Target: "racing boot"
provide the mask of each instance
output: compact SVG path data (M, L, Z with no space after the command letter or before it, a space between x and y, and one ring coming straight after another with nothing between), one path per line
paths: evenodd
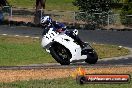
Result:
M87 44L82 41L79 37L80 36L76 35L71 31L67 31L67 33L65 33L75 40L76 43L77 41L78 45L80 45L81 48L84 49L87 47Z
M91 49L88 48L88 44L83 42L84 43L80 46L82 47L81 55L87 55L90 51L91 53Z

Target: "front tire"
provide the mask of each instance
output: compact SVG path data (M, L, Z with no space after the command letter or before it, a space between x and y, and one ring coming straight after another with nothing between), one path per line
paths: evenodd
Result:
M69 65L70 64L70 60L72 56L71 55L70 51L64 46L58 43L54 43L50 48L50 53L55 60L62 65Z

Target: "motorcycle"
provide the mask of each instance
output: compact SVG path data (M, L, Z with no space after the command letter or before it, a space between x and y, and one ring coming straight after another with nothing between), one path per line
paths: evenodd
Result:
M86 44L86 48L84 49L82 49L78 43L72 38L65 33L64 32L60 33L52 30L54 29L52 28L50 28L47 33L44 34L46 35L43 35L41 43L42 47L45 48L48 53L50 53L55 60L62 65L69 65L71 63L86 61L84 62L91 64L95 64L97 62L98 58L98 56L96 52L90 45L91 44L85 43ZM78 31L76 28L73 32L75 36L78 35Z

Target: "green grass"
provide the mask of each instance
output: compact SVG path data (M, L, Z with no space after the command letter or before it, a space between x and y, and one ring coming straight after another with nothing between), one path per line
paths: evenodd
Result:
M29 8L31 8L35 7L35 1L37 0L7 0L11 6L12 5L14 7Z
M46 0L46 8L44 9L49 10L71 10L72 11L77 10L77 7L76 7L71 3L75 0ZM34 8L35 6L35 1L37 0L8 0L10 4L11 5L15 7L28 8Z
M76 7L71 3L75 0L47 0L46 5L46 9L55 10L53 9L58 10L69 10L73 11L77 10L77 7Z
M21 37L14 37L4 36L0 36L0 66L4 66L21 65L38 64L53 62L55 62L55 61L51 56L51 55L47 53L44 49L42 49L40 40L38 39L27 38ZM122 48L120 51L117 46L107 45L92 44L94 45L92 46L96 49L99 56L99 58L110 57L125 55L127 55L129 52L129 50Z
M33 64L37 64L49 62L54 62L54 58L53 60L50 55L47 53L45 51L40 45L40 42L38 40L34 40L30 38L25 38L27 39L21 38L16 38L8 37L4 37L0 36L0 65L4 66L7 65L20 65Z
M126 55L130 53L129 50L124 48L120 49L118 46L114 45L100 44L93 44L92 46L96 51L97 52L100 59L104 58L115 57L122 56Z
M127 84L87 84L81 85L77 84L75 80L71 78L64 78L62 79L46 80L35 80L23 81L19 81L11 83L0 83L0 87L3 88L131 88L132 86L132 82L131 82Z

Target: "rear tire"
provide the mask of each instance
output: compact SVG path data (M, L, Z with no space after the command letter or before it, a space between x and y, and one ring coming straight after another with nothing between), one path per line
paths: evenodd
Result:
M70 60L72 56L71 55L70 51L64 46L58 43L54 43L50 48L50 53L55 60L62 65L69 65L70 64Z
M87 55L87 59L85 59L85 62L91 64L95 64L98 60L98 56L96 52L92 50L91 51L89 51L93 53L88 53Z

